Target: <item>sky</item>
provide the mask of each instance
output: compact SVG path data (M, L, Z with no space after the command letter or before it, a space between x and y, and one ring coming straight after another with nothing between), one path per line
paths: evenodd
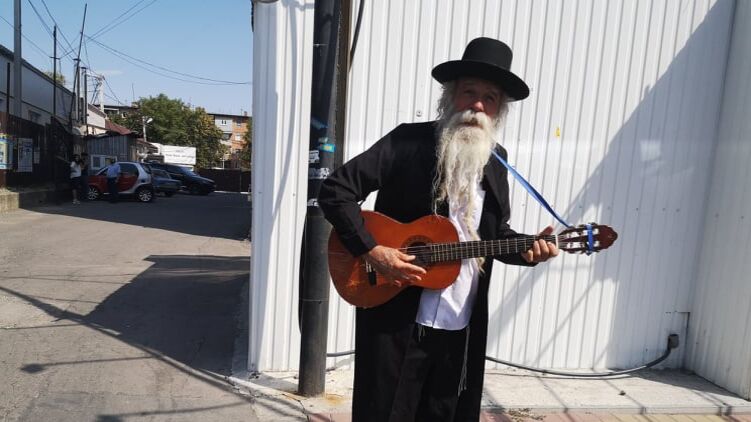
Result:
M252 50L252 35L250 21L251 0L22 0L23 58L42 71L53 70L53 17L58 26L58 57L73 49L72 53L58 62L58 72L62 71L69 86L73 80L74 59L78 53L79 36L85 5L88 4L81 55L82 63L105 78L105 104L129 104L135 99L165 94L171 98L178 98L195 107L202 107L211 113L242 114L251 110ZM14 49L13 29L15 0L3 0L0 5L0 43L10 50ZM89 79L88 85L90 96L94 86L94 79Z

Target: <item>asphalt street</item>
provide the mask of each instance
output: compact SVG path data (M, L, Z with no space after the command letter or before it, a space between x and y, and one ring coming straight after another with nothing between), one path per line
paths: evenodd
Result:
M226 380L240 356L244 356L243 327L249 270L250 243L247 238L251 219L250 203L243 194L215 193L209 196L177 195L171 198L159 197L153 204L128 201L112 204L103 201L42 207L0 214L0 421L257 421L250 397L234 389Z

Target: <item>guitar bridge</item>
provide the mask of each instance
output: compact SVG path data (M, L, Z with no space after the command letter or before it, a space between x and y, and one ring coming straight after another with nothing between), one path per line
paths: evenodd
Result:
M372 266L372 265L367 262L365 264L365 269L368 279L368 283L372 286L376 286L377 282L377 275L375 270Z

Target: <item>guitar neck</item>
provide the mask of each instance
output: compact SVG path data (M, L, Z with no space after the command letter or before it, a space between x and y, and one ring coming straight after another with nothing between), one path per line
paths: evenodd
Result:
M419 255L422 259L433 263L483 257L515 254L527 251L531 248L535 241L541 239L554 244L558 244L558 235L534 236L527 236L523 235L512 239L481 241L475 241L451 243L436 243L420 247L421 251L414 251L407 250L408 253Z

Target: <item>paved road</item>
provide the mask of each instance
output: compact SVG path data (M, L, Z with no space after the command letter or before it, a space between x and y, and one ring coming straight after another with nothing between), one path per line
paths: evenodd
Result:
M209 196L178 195L147 204L133 202L68 204L0 214L0 421L195 421L258 421L248 397L238 393L224 380L232 371L233 355L242 347L240 323L243 319L242 295L247 293L250 246L246 238L250 228L250 207L244 195L215 193Z

